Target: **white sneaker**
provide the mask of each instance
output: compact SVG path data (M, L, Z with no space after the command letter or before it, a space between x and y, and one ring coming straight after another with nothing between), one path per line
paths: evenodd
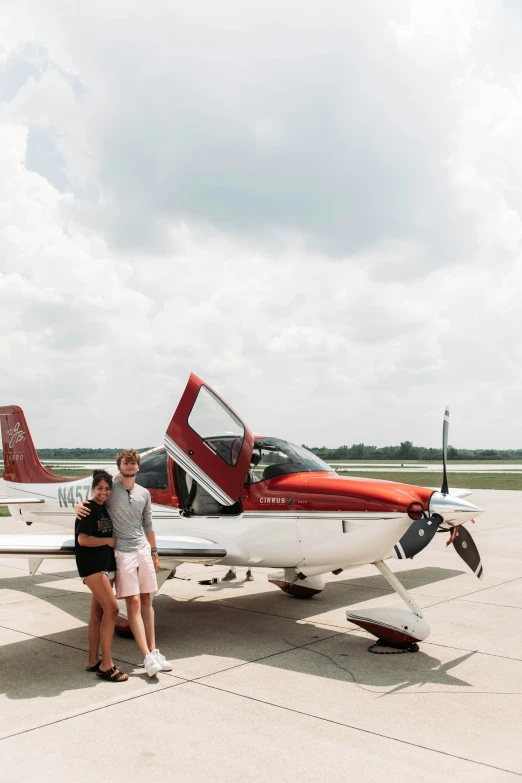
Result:
M145 658L143 664L147 674L150 677L154 677L162 668L161 664L152 653L148 653Z
M173 667L164 656L160 652L157 648L151 651L150 655L152 655L160 665L162 671L172 671Z

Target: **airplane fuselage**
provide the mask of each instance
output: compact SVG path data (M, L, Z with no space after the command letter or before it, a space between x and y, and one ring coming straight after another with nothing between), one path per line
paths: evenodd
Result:
M386 557L411 524L406 507L424 493L423 501L428 502L431 491L409 487L405 490L390 482L341 478L334 473L325 474L301 473L281 476L245 486L238 509L224 509L216 503L204 513L186 515L181 505L172 460L168 457L168 487L151 490L154 527L158 534L180 534L200 536L222 544L227 551L223 564L265 567L298 567L305 573L318 573L335 568L371 562ZM46 502L34 505L11 506L12 517L28 524L39 522L74 529L74 505L91 497L89 475L66 483L40 484L15 483L3 481L3 494L16 497L41 498ZM170 504L157 502L159 494L164 501L168 496ZM207 495L205 504L212 506L213 501ZM117 473L115 466L109 466L110 473Z

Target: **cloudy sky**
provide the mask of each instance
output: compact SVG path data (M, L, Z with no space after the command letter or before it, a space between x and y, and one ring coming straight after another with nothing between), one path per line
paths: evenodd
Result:
M0 16L0 403L23 406L37 446L141 446L160 443L191 369L203 377L232 404L254 430L311 445L439 443L444 404L451 405L451 442L458 447L522 448L522 254L522 9L517 0L322 0L321 4L296 0L91 0L81 4L58 0L3 0Z

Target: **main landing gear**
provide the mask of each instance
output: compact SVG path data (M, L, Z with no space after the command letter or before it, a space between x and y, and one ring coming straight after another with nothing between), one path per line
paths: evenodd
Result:
M309 599L323 590L325 586L325 579L321 576L314 576L308 577L292 568L287 568L283 571L277 572L270 577L268 581L294 597L302 599Z
M407 605L408 610L392 607L369 609L362 611L347 609L346 614L347 620L374 635L379 640L368 649L374 653L418 652L419 648L417 643L426 639L430 630L420 608L410 596L394 574L382 561L373 563L388 583ZM277 586L285 592L297 598L311 598L323 590L326 585L323 576L312 576L308 577L292 568L288 568L272 575L268 581Z

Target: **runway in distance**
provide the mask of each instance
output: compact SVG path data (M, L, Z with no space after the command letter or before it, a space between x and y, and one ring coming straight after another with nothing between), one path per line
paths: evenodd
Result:
M338 475L332 468L308 450L276 437L254 436L238 414L205 382L192 373L165 435L164 445L143 453L137 482L150 490L161 568L157 578L159 587L178 565L188 562L281 569L269 577L271 582L295 597L310 598L325 589L324 575L372 563L409 608L394 607L346 612L347 619L370 632L384 644L413 649L430 634L421 610L384 561L390 558L412 558L430 543L437 531L449 533L449 541L478 578L482 578L482 564L471 535L464 525L483 511L463 498L469 490L449 490L446 467L449 415L446 409L443 427L443 483L440 491L394 482ZM38 458L23 412L17 405L0 407L0 416L5 467L0 494L0 504L8 504L14 518L26 523L49 522L69 529L62 534L0 535L0 556L29 557L31 573L35 573L44 558L70 558L74 552L74 504L90 498L91 475L73 479L56 476L45 469ZM116 475L115 463L106 468Z

